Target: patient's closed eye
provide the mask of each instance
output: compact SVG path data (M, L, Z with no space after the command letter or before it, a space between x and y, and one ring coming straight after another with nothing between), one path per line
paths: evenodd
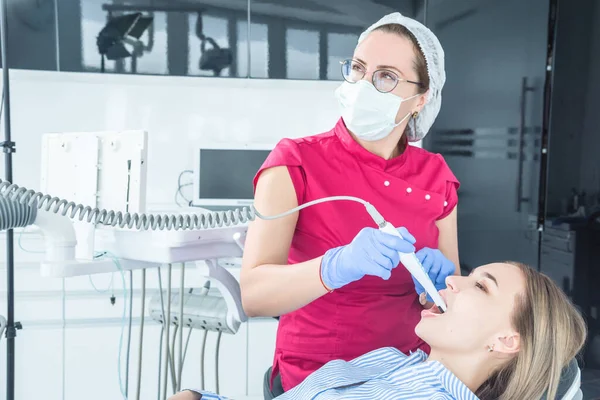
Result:
M479 289L487 293L488 291L486 287L482 284L478 282L476 282L475 286Z

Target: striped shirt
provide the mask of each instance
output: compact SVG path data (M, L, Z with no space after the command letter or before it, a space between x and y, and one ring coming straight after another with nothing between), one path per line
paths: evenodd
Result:
M316 399L320 400L337 399L373 399L416 400L421 399L444 400L479 400L452 372L436 361L425 362L427 356L423 351L419 350L407 356L395 348L386 347L368 353L348 362L340 360L331 361L310 375L300 385L276 398L282 400L301 400Z

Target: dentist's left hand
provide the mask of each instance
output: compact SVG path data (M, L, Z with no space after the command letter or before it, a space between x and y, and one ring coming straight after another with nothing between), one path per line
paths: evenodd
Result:
M449 276L454 275L456 268L453 262L446 258L439 249L432 249L426 247L415 253L417 257L438 291L446 288L446 278ZM419 282L413 277L416 291L419 295L425 291ZM428 294L426 299L431 302L433 301Z

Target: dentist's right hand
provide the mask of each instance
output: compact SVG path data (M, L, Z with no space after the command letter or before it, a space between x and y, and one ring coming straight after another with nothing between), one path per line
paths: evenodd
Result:
M355 237L350 244L328 250L324 255L321 262L321 278L325 286L332 290L361 279L366 275L377 276L385 280L390 278L392 269L399 265L400 259L399 252L406 253L411 253L415 251L414 244L416 240L404 227L397 228L402 237L399 237L385 233L377 229L367 227L362 229Z

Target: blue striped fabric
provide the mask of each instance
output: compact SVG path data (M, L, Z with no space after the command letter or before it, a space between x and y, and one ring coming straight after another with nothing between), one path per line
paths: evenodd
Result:
M417 400L421 399L436 400L479 400L457 377L437 361L425 362L427 355L420 350L408 356L394 348L383 348L371 352L348 362L340 360L331 361L305 379L300 385L276 398L280 400L301 400L316 399L320 400L335 399L372 399Z
M201 399L204 400L230 400L230 399L224 396L216 394L213 392L201 390L193 389L183 389L182 392L185 391L190 391L202 395Z

